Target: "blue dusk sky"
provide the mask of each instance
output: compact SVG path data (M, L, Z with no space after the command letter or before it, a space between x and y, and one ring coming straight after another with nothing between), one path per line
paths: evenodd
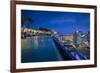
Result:
M32 23L27 24L29 25L25 25L23 26L29 28L38 29L40 27L49 29L57 31L59 34L63 35L67 34L71 34L75 32L75 31L79 31L86 32L90 31L90 13L86 13L72 12L65 12L51 11L43 11L29 10L21 10L21 18L30 18L32 19Z

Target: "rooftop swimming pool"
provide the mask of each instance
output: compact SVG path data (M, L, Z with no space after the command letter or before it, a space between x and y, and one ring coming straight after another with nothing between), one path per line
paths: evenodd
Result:
M51 36L47 36L46 34L45 36L41 35L43 36L38 36L28 37L25 39L21 39L21 61L22 63L33 62L44 62L47 61L45 62L52 61L62 61L63 59L56 46Z

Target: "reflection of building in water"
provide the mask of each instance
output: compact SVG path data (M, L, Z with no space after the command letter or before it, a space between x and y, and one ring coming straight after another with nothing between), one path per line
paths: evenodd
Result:
M38 36L34 36L36 37L33 37L33 44L35 45L34 48L37 48L39 45Z

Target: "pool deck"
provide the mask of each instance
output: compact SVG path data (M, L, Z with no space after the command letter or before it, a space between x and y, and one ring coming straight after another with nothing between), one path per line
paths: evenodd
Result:
M87 58L82 54L78 52L78 51L73 48L73 49L69 51L69 50L66 49L68 48L63 45L62 44L57 38L53 36L52 38L53 38L55 44L58 49L64 60L85 60Z

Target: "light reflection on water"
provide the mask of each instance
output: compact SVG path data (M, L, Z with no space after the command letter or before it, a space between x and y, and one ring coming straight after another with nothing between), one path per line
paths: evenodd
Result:
M62 58L57 49L55 45L51 36L32 36L34 37L29 37L25 39L22 39L21 42L21 60L22 64L24 62L36 62L51 61L61 61L62 59Z

